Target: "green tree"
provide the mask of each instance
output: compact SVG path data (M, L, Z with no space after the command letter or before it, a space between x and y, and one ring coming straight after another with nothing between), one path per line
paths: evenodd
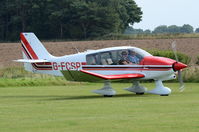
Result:
M72 0L68 0L54 1L53 0L49 2L48 7L48 17L50 21L50 28L51 32L54 32L54 35L52 34L54 37L59 38L69 38L68 28L71 26L69 22L71 18L71 11L70 5L73 3Z
M51 4L51 0L34 0L31 7L30 12L31 15L30 22L28 25L28 31L34 32L35 33L42 39L47 39L51 38L51 37L56 35L57 33L56 34L57 29L56 31L55 29L53 33L50 29L53 28L49 25L53 22L49 19L49 15L51 11L50 8ZM54 35L53 34L54 32Z
M124 34L134 34L134 30L133 27L129 26L128 26L124 32Z
M169 25L167 31L170 33L180 33L180 27L179 27L175 25L171 25L170 27Z
M130 0L114 0L114 5L112 6L116 8L115 9L119 15L120 19L120 31L118 32L124 32L124 31L128 26L129 24L133 25L134 23L139 22L143 19L141 19L142 17L142 12L140 7L138 7L136 3L134 2L136 1Z
M192 26L188 24L184 24L181 28L181 33L193 33L193 27Z
M116 12L113 12L115 11L111 9L109 4L105 6L99 5L104 3L101 2L103 1L81 1L77 0L72 2L69 8L70 10L70 15L69 24L71 25L69 31L72 37L84 39L86 38L95 37L110 33L110 32L114 32L118 27L118 20L119 18Z
M0 40L18 40L19 32L35 32L39 37L44 39L63 38L84 39L98 37L112 33L122 33L129 23L133 24L141 21L142 13L141 9L137 6L134 0L61 0L57 1L53 0L1 0L0 3Z
M195 33L199 33L199 28L196 28Z
M153 32L154 33L156 34L161 33L167 33L168 31L168 29L166 25L163 25L156 27Z
M146 30L146 31L147 32L143 31L143 29L134 29L133 27L129 26L128 26L124 32L124 34L145 34L150 32L150 30Z
M1 8L0 13L0 40L5 40L6 36L6 27L7 29L6 22L6 15L7 17L6 8L6 1L5 0L1 0L0 3L0 10Z
M151 34L152 33L151 30L147 29L144 31L144 34Z

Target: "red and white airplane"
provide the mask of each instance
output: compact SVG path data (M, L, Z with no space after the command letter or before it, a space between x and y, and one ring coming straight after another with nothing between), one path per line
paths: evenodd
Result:
M149 53L139 48L127 46L117 47L112 47L103 49L95 50L90 50L80 53L56 57L50 54L35 35L34 33L21 33L20 36L22 49L23 59L15 60L18 62L23 62L24 64L25 70L35 73L49 74L57 76L64 76L67 80L74 81L86 81L91 82L104 81L104 87L100 89L92 91L95 93L106 96L112 96L116 94L116 92L111 86L111 81L124 80L131 80L133 85L125 90L139 94L149 93L153 94L162 95L168 95L171 93L171 89L163 86L162 81L176 78L176 71L181 75L181 69L186 68L186 65L178 61L163 57L159 57L153 56ZM141 80L151 80L151 79L155 81L156 87L152 90L148 91L145 87L141 86L139 82Z

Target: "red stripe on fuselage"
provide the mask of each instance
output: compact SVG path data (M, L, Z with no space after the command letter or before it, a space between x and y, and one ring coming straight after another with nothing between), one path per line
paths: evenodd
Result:
M98 67L100 66L96 67L84 66L83 65L82 69L85 70L95 71L93 70L98 71L96 70L103 71L123 71L121 70L128 71L144 71L142 70L147 71L167 71L172 69L172 66L166 67L162 66L164 67L158 66L143 66L139 67L141 66L135 67L129 67L131 66L127 67L119 67L121 66L115 67L106 67L102 66L104 67Z
M41 62L39 63L35 63L38 65L52 65L51 62Z
M83 62L80 64L85 65L86 65L86 62Z
M92 71L167 71L173 69L171 68L155 68L157 69L153 68L149 69L147 68L148 69L142 68L144 69L139 68L135 68L121 69L92 69L88 68L90 69L84 68L83 69L83 70Z

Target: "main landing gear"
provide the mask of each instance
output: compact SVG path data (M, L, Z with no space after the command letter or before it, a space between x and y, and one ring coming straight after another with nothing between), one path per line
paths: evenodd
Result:
M124 88L124 90L128 90L127 91L136 93L138 95L143 95L147 90L148 89L140 85L139 81L133 81L132 86L128 88Z
M108 80L107 79L104 83L104 87L100 89L92 91L94 92L94 93L102 95L105 97L111 97L116 94L116 92L111 86L111 82Z

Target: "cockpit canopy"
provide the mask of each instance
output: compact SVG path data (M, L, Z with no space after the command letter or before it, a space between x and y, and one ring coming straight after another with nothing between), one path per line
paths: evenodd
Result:
M139 48L134 47L132 48L124 48L112 50L102 51L97 52L89 54L86 57L87 65L128 65L139 64L144 57L147 56L152 56L151 54Z

